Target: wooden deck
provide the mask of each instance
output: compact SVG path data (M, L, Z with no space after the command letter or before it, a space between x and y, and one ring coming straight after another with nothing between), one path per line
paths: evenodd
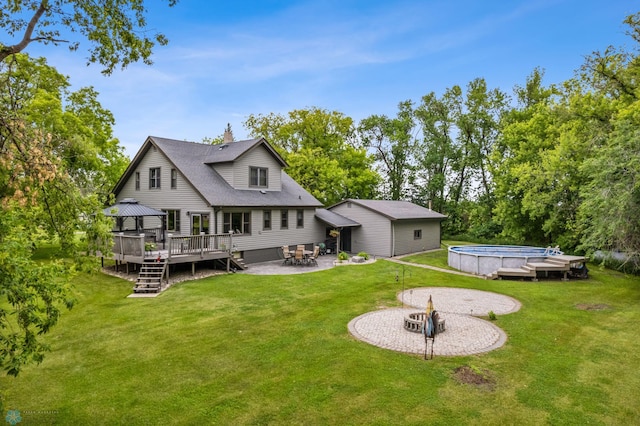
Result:
M536 280L542 273L547 277L549 272L560 272L563 276L563 280L567 280L570 272L586 262L586 258L582 256L560 255L554 255L546 259L542 262L529 262L519 268L500 268L491 274L487 275L487 279L499 279L503 277L512 277L529 278Z
M126 267L128 272L129 265L133 264L137 268L147 262L160 259L168 265L191 263L193 273L196 263L213 260L225 260L228 273L232 268L239 269L247 269L242 260L234 257L232 251L233 243L231 234L203 234L191 236L174 236L169 233L165 242L151 243L146 240L145 234L133 235L127 235L123 233L114 234L113 249L113 258L116 263L116 267ZM169 279L169 268L166 268L166 279Z

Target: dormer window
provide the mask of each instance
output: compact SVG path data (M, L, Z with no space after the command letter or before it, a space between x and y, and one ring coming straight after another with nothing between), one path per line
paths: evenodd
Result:
M251 187L268 188L268 169L259 167L250 167L249 186Z

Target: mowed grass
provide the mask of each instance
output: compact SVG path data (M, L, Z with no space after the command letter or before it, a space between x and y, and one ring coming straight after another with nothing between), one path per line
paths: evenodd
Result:
M307 274L279 276L232 274L178 284L154 299L128 299L132 284L103 274L77 276L75 286L79 304L64 316L46 339L53 348L41 365L26 368L18 378L1 377L5 409L21 410L24 425L40 423L75 424L371 424L376 425L477 424L637 424L640 414L637 393L640 388L640 279L593 267L589 281L487 281L413 267L404 266L404 287L446 286L489 290L517 298L523 305L518 313L499 316L495 323L509 335L504 347L482 355L463 357L436 357L432 360L382 349L354 339L347 331L348 321L366 312L400 305L395 296L403 285L394 279L403 266L381 259L371 265L345 266ZM492 388L457 383L453 370L465 365L487 373L495 381ZM606 307L596 311L583 307Z

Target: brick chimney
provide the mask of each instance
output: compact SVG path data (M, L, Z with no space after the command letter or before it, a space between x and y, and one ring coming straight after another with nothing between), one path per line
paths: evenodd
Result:
M228 123L226 128L224 132L223 139L223 143L229 143L234 141L234 139L230 124Z

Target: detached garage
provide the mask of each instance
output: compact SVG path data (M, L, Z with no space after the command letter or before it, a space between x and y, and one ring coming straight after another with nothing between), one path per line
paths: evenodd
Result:
M350 227L348 233L341 233L341 238L348 237L351 241L345 241L343 247L354 253L363 251L380 257L390 257L439 248L441 243L441 222L447 216L407 201L375 200L365 200L347 199L328 208L330 212L340 215L361 226Z

